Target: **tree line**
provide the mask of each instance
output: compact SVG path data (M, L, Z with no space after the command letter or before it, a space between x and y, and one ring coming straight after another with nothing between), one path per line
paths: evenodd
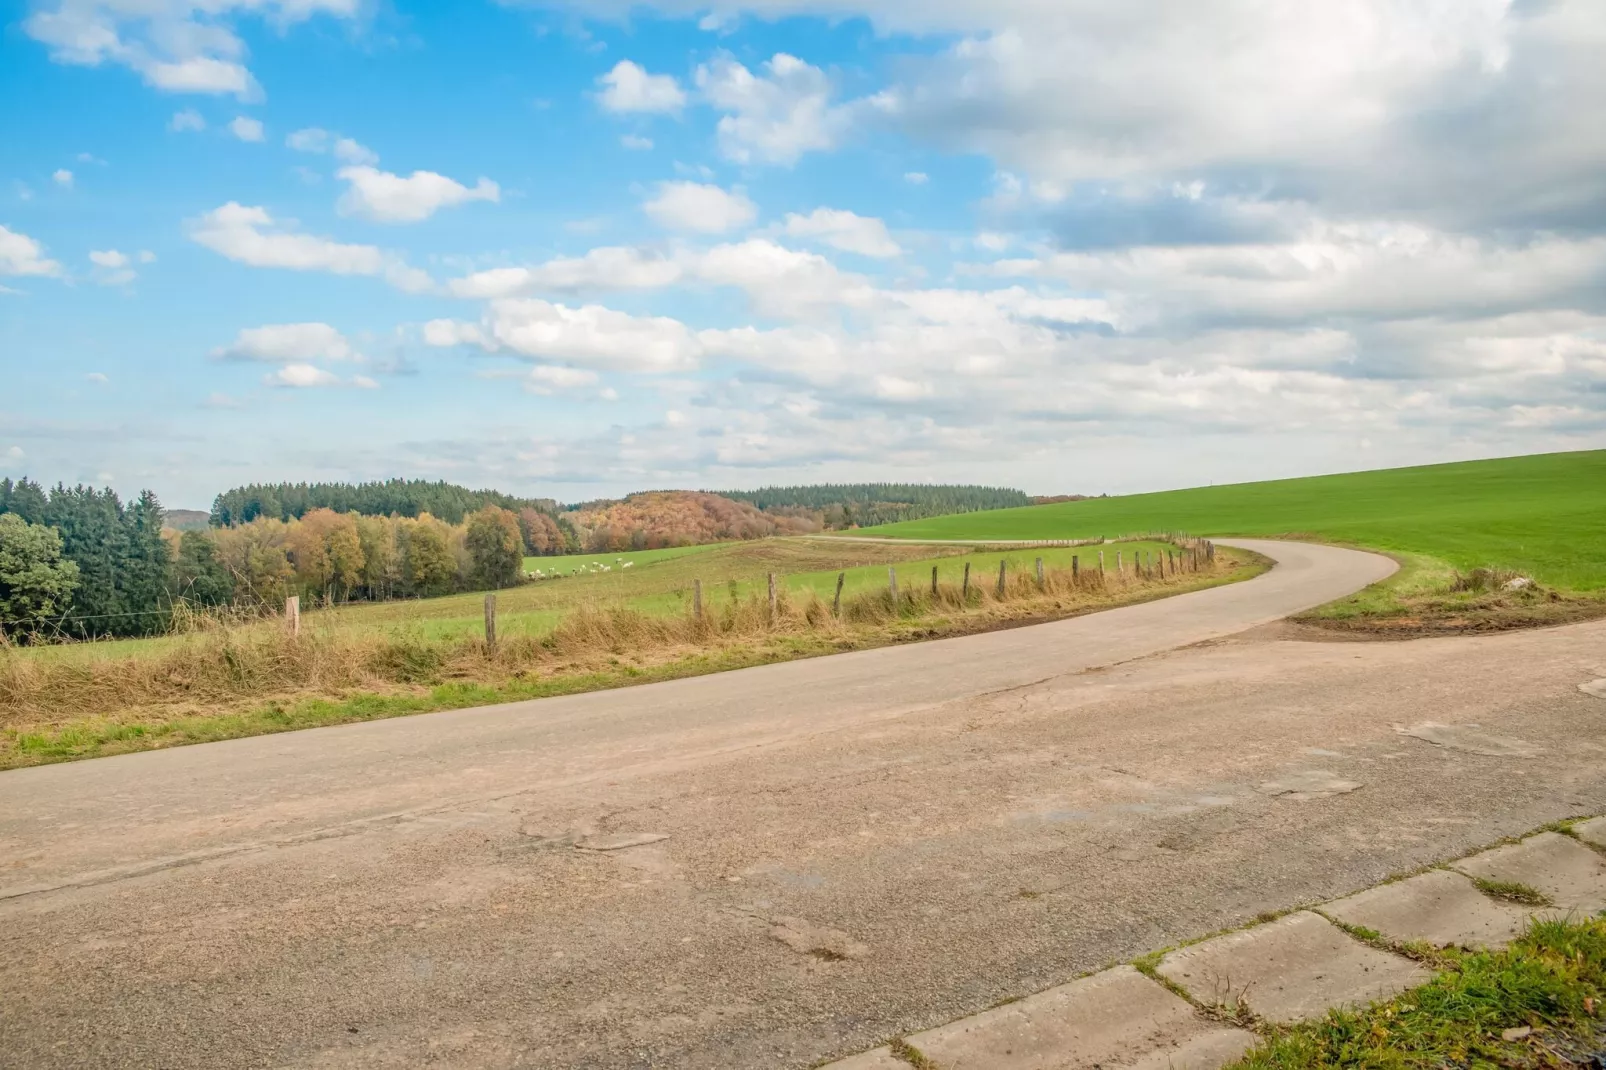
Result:
M320 603L439 595L465 590L495 589L521 582L528 539L546 540L563 532L549 515L529 508L519 513L488 503L453 525L424 511L417 516L368 516L318 507L290 520L262 516L230 527L179 532L163 528L164 509L149 490L125 504L113 490L59 484L48 491L32 480L0 481L0 631L12 638L87 638L153 635L169 630L180 607L276 607L290 593Z
M261 517L286 521L300 518L317 509L368 516L395 516L416 518L426 513L450 524L461 523L468 514L492 505L514 513L526 508L554 514L559 509L556 501L548 499L522 499L492 490L473 490L440 481L394 479L357 484L337 483L299 483L253 484L225 491L215 498L209 519L214 527L228 527L249 522Z
M358 484L253 484L218 495L204 530L164 530L165 512L153 492L123 503L113 490L60 484L48 490L27 479L0 479L0 629L10 636L85 637L154 635L168 629L179 607L275 607L293 593L314 604L420 597L509 586L522 580L524 556L614 552L767 537L1026 504L1025 494L1002 488L906 484L834 484L740 492L659 491L573 506L418 479Z
M752 504L767 514L815 516L826 529L837 530L975 511L1030 505L1032 500L1023 492L1009 488L965 485L868 483L864 484L828 484L762 488L757 490L720 492L723 497Z

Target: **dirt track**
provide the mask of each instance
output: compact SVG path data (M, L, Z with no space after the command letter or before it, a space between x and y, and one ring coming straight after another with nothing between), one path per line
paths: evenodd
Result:
M1337 595L1387 571L1378 558L1319 547L1253 544L1286 563L1256 581L1057 624L545 702L352 726L0 774L0 1046L0 1064L23 1066L804 1066L1052 984L1107 963L1313 897L1329 897L1563 815L1606 809L1606 702L1577 688L1606 672L1606 621L1535 633L1390 644L1287 642L1252 626ZM665 838L608 851L618 836ZM1400 733L1430 720L1463 728Z

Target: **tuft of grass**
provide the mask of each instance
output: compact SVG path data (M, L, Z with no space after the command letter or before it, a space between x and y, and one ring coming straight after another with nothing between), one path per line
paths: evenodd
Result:
M1479 890L1490 897L1524 905L1545 907L1554 905L1551 899L1541 891L1524 883L1474 877L1473 881Z
M1598 1050L1606 982L1606 919L1584 921L1534 920L1523 936L1502 952L1446 952L1448 968L1426 984L1359 1011L1332 1011L1323 1019L1270 1029L1268 1039L1233 1066L1238 1070L1312 1070L1337 1066L1411 1070L1447 1067L1525 1067L1588 1064L1587 1054Z
M920 1070L937 1070L937 1065L917 1049L910 1045L903 1038L896 1038L890 1042L889 1047L892 1055L897 1058Z

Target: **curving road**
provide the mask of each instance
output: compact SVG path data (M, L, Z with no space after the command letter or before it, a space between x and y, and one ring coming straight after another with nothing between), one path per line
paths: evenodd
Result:
M1327 897L1569 813L1606 810L1606 748L1595 742L1606 703L1578 691L1579 681L1606 674L1606 625L1498 637L1393 643L1290 642L1256 626L1360 588L1393 570L1386 558L1320 546L1234 539L1279 563L1257 580L1057 623L580 696L324 729L0 774L0 1065L222 1067L804 1067L1307 897ZM1395 730L1427 719L1464 726L1436 744Z
M263 841L325 835L338 826L496 797L538 785L578 784L672 761L693 762L736 749L770 744L969 695L977 695L1136 658L1243 630L1349 594L1394 572L1394 562L1378 555L1298 543L1239 540L1228 543L1273 557L1277 568L1255 580L1060 622L926 643L882 648L637 687L17 770L0 774L0 843L22 850L26 862L0 869L0 898L76 885L262 845Z

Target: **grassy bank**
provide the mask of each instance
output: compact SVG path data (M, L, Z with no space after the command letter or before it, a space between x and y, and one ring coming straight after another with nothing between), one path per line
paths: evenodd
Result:
M1315 1070L1319 1068L1557 1067L1598 1065L1595 1054L1606 1050L1606 920L1534 920L1525 935L1501 952L1467 952L1450 949L1434 954L1441 973L1429 983L1361 1011L1334 1011L1322 1019L1271 1031L1271 1036L1235 1066L1237 1070Z
M1024 539L1116 537L1128 532L1179 530L1208 537L1293 535L1395 553L1406 567L1387 584L1309 615L1310 621L1336 627L1372 627L1407 632L1496 628L1581 619L1606 613L1606 451L1586 451L1180 490L933 518L865 530L861 533L908 539ZM1533 579L1535 587L1512 592L1504 584L1518 576Z
M901 563L855 566L838 613L832 609L836 572L793 574L779 585L773 613L762 580L731 580L721 588L706 584L703 616L694 615L684 592L637 593L644 606L624 600L576 604L541 631L506 628L493 648L481 636L432 630L419 621L355 628L336 611L292 639L280 628L261 625L195 633L125 657L72 658L19 648L0 653L0 768L628 685L859 648L985 630L1019 622L1068 616L1241 579L1257 574L1260 565L1224 552L1199 571L1133 573L1134 551L1154 561L1160 543L1103 546L1109 569L1098 572L1098 548L983 553ZM655 586L650 574L682 558L631 571L630 582ZM887 588L888 567L898 567L903 577L895 604ZM997 591L998 561L1006 561L1005 589ZM1045 574L1040 585L1032 565L1043 556ZM1074 552L1083 567L1075 574L1067 567ZM964 561L971 562L971 584L963 586ZM1114 570L1117 549L1125 569Z

